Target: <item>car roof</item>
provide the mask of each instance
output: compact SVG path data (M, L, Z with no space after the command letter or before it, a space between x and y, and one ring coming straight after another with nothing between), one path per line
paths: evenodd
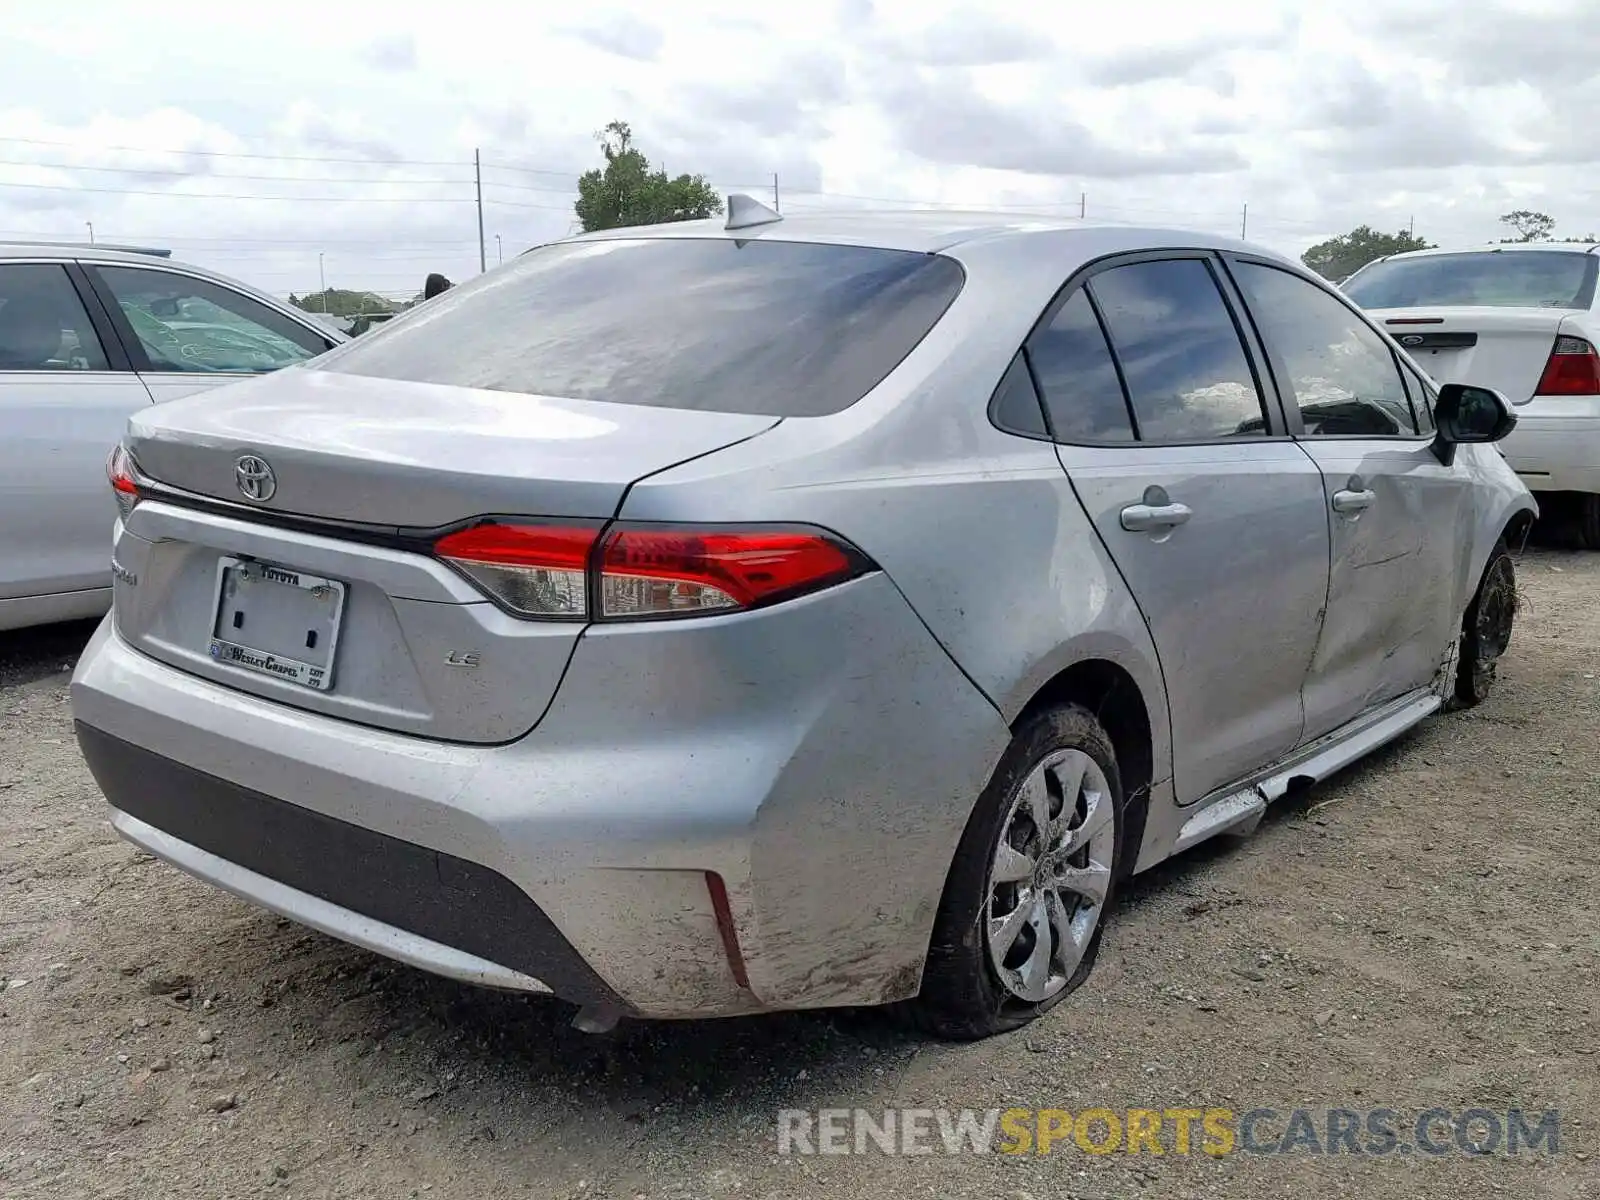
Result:
M874 210L816 212L788 215L770 223L726 230L722 218L597 231L562 240L574 242L645 238L723 238L743 240L803 241L828 244L859 245L926 253L942 252L977 243L1003 242L1043 235L1068 236L1087 257L1143 246L1233 250L1276 258L1283 257L1248 242L1192 230L1087 221L1055 215L976 210Z
M1600 242L1511 242L1479 246L1444 248L1440 247L1396 253L1375 261L1390 261L1450 255L1481 254L1533 251L1545 252L1594 253L1600 249Z
M0 259L21 258L58 258L66 260L148 264L154 259L171 263L171 250L162 248L114 244L83 244L66 242L17 240L13 241L0 241Z
M46 252L61 252L100 251L137 254L143 256L170 259L172 250L165 248L117 243L81 243L47 240L13 240L0 243L0 257L6 257L8 251L18 254L34 255Z

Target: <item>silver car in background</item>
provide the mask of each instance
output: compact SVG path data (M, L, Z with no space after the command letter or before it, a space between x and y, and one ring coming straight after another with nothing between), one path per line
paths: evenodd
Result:
M170 261L167 251L25 243L0 245L0 600L0 630L99 615L111 604L109 546L116 509L105 493L105 462L131 415L151 405L305 360L346 339L278 300L212 272Z
M1195 233L953 213L777 216L734 196L728 220L592 234L537 249L300 369L137 414L111 472L121 503L115 607L78 665L72 689L80 743L123 836L185 870L315 928L446 976L576 1001L582 1025L897 1001L936 1035L975 1038L1029 1022L1084 981L1125 878L1214 835L1251 831L1270 801L1346 765L1447 705L1481 699L1510 637L1515 604L1512 557L1537 509L1492 445L1515 421L1496 392L1434 385L1338 293L1276 254Z

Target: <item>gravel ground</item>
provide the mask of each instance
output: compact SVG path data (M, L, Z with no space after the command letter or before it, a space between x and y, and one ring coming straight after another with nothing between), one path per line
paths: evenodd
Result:
M1596 830L1600 557L1539 549L1519 565L1525 609L1497 691L1479 710L1439 718L1337 779L1277 808L1251 841L1206 847L1135 881L1109 933L1097 973L1077 997L1026 1033L962 1048L922 1042L868 1012L672 1025L626 1025L603 1039L571 1032L565 1006L478 991L398 967L240 904L116 840L71 738L66 670L87 632L82 626L0 637L0 1197L236 1197L271 1191L313 1197L1013 1197L1273 1197L1600 1197L1600 860ZM1068 1143L1047 1156L778 1156L775 1112L784 1107L1060 1107L1393 1108L1409 1117L1430 1107L1561 1110L1559 1152L1529 1156L1087 1155Z

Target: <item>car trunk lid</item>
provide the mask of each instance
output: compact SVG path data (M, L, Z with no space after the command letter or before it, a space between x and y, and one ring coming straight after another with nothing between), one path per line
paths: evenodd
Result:
M633 480L759 433L777 423L771 416L618 405L295 368L141 411L130 424L127 446L145 474L171 487L258 510L371 525L432 528L492 512L563 517L610 518ZM260 459L271 470L275 489L259 503L241 493L237 461L246 454Z
M1469 383L1498 389L1515 403L1533 396L1563 321L1571 314L1570 310L1547 308L1515 308L1480 306L1461 306L1406 309L1377 309L1370 312L1428 374L1440 383Z
M141 473L154 483L126 519L116 547L116 624L122 637L152 657L236 690L298 708L391 730L457 741L492 743L516 738L536 724L550 703L585 623L522 618L496 606L468 577L429 552L437 533L490 515L550 518L601 527L635 480L761 433L778 422L772 417L615 405L292 370L154 408L131 422L127 445ZM255 499L241 490L241 457L269 470L276 486Z

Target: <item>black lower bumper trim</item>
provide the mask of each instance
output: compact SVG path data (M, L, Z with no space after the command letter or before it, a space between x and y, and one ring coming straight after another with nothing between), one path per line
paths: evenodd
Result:
M174 837L249 870L369 918L532 976L560 997L579 1003L630 1008L601 980L530 897L506 877L479 864L361 827L237 785L161 756L80 722L77 738L96 781L114 807Z

